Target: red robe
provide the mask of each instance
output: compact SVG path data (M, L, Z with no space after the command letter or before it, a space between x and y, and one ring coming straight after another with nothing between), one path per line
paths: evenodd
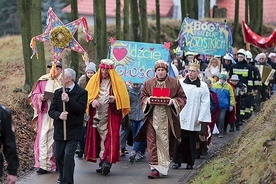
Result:
M110 163L115 163L119 161L120 155L119 150L120 152L120 127L122 120L122 114L121 110L117 110L116 107L116 103L111 103L113 104L109 104L108 111L108 123L107 128L108 130L104 144L105 150L101 159L100 157L100 162L107 161ZM85 160L88 161L92 162L96 162L99 157L100 150L100 146L101 138L98 132L96 127L93 127L93 118L96 112L94 108L90 104L90 113L89 111L90 116L87 125L86 143L85 146Z

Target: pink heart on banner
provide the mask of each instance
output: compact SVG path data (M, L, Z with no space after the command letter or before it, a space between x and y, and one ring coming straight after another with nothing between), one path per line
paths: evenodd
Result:
M121 61L127 54L127 49L125 48L114 48L113 50L113 54L115 58L117 61Z

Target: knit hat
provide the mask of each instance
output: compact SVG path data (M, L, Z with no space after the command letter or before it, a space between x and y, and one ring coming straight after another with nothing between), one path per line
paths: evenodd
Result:
M90 62L87 66L85 70L85 72L89 71L93 71L96 72L96 65L92 62Z
M224 74L220 74L219 77L219 79L227 80L227 76Z
M110 59L102 59L100 62L99 68L100 67L101 68L110 69L114 68L114 62Z
M164 68L168 73L168 63L166 61L162 60L159 60L155 62L154 67L155 72L157 68Z

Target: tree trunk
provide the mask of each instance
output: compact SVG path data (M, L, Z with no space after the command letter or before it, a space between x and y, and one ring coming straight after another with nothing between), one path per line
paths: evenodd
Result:
M17 4L19 12L20 17L21 33L22 44L24 61L25 69L25 79L24 88L28 91L32 90L31 89L32 83L32 77L31 75L32 71L31 62L30 56L32 55L32 51L29 45L30 45L30 41L32 37L31 32L31 21L30 12L33 10L31 9L32 1L30 0L17 0Z
M249 7L249 0L245 0L245 21L248 25L248 21Z
M205 0L204 5L204 17L209 18L210 16L210 0Z
M106 58L107 52L107 41L106 43L107 35L106 16L106 0L98 0L93 2L94 4L94 35L96 51L95 56L96 59L95 64L97 65L101 59Z
M249 20L250 18L249 26L251 30L260 35L262 34L263 15L263 0L250 0L249 3Z
M233 31L234 39L232 40L236 40L237 32L238 32L239 20L239 0L235 0L235 10L234 25ZM234 42L233 44L235 44Z
M198 0L190 1L188 0L187 3L187 7L188 13L190 18L197 19L198 19Z
M260 35L262 35L262 31L263 19L263 0L259 0L258 3L258 24L257 33Z
M76 74L76 77L79 78L78 65L79 67L79 60L78 58L79 54L77 52L73 51L71 51L71 65L70 67L75 70ZM71 21L73 21L77 19L78 19L78 5L76 0L71 0ZM78 31L76 31L74 35L74 37L78 42Z
M45 74L46 70L45 56L44 47L44 42L37 42L37 50L39 54L39 58L38 59L35 57L32 58L31 67L31 84L33 84L41 75ZM31 33L32 37L42 34L42 27L41 8L41 0L32 0L31 10L33 10L30 13L31 20L30 18L31 24Z
M160 28L160 5L159 0L156 0L156 43L160 43L160 31L161 33Z
M182 20L183 22L184 18L186 18L188 16L187 5L187 1L185 0L181 0L181 6Z
M124 0L124 22L123 26L124 34L123 33L124 40L130 40L130 32L129 17L129 11L130 3L129 5L130 1L128 0Z
M198 19L198 1L196 0L192 1L188 0L181 0L181 7L182 17L182 21L185 17L189 17L194 19Z
M140 25L139 18L138 7L137 0L131 0L130 6L131 8L131 22L132 32L133 40L137 42L138 41L140 41L138 32L139 28L139 23Z
M116 39L120 40L121 38L121 14L120 16L121 10L120 12L121 5L120 0L116 0Z
M141 21L141 41L144 42L148 42L148 29L147 14L147 5L146 0L139 0L140 11Z

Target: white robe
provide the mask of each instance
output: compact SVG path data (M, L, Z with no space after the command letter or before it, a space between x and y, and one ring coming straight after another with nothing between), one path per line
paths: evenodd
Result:
M187 99L186 104L180 113L180 120L181 128L182 130L195 131L200 131L201 129L201 124L196 121L202 122L209 123L211 122L210 101L210 93L208 87L206 83L200 80L201 84L199 88L195 85L188 84L184 83L184 79L179 79L181 85L186 95Z

